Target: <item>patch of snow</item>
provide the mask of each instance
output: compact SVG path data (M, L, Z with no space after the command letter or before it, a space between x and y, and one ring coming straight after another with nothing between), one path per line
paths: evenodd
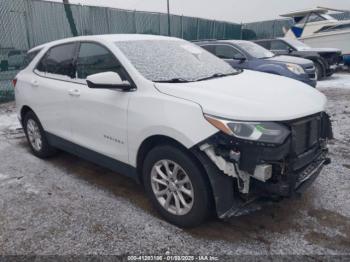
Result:
M24 186L24 188L26 192L26 193L31 194L36 194L36 195L40 193L40 191L34 186L28 183L27 182Z
M340 73L339 74L335 74L332 76L321 81L318 81L317 86L317 88L322 88L320 89L327 88L331 88L346 89L350 89L350 74Z
M19 128L21 128L19 121L17 117L16 113L13 113L9 114L0 114L0 131L7 130L15 130Z
M0 181L3 180L7 179L8 177L9 176L1 173L0 174Z

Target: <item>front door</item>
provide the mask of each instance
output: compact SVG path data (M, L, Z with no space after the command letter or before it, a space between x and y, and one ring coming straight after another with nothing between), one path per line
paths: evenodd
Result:
M232 46L224 44L219 44L214 46L214 52L216 56L224 60L229 63L232 67L242 69L247 69L247 64L246 66L247 61L244 55L238 50Z
M79 49L76 66L76 78L78 83L73 90L74 94L71 104L71 122L74 142L79 145L123 162L128 162L127 141L127 109L129 99L133 92L125 92L114 89L95 89L89 88L86 84L86 80L87 76L98 73L111 71L119 73L122 79L125 80L126 75L116 58L107 48L99 44L90 42L82 42Z

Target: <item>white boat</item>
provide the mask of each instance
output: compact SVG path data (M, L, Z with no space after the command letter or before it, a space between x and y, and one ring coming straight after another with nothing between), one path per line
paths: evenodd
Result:
M301 41L312 47L318 48L327 47L337 48L341 50L345 58L350 59L350 20L340 21L327 14L329 10L325 8L314 8L316 9L311 9L293 12L286 14L280 16L284 17L293 18L296 24L292 28L288 30L285 36L289 38L296 38Z

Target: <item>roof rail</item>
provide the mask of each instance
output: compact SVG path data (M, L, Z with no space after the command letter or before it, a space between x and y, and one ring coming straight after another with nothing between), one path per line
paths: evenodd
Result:
M209 41L218 41L218 39L199 39L197 40L191 40L191 42L196 42Z

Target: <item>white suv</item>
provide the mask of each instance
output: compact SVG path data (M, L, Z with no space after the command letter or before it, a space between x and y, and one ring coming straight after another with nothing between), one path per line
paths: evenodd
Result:
M131 177L143 184L152 202L161 215L174 224L185 227L198 225L214 211L219 218L226 218L243 214L257 207L257 201L263 197L278 199L291 196L304 188L314 180L324 165L328 163L326 142L332 135L329 117L325 112L326 99L323 94L304 84L284 77L249 71L238 71L198 46L180 39L146 35L103 35L72 38L44 44L29 51L26 60L27 66L14 79L18 116L23 126L33 153L42 158L50 156L59 148Z

